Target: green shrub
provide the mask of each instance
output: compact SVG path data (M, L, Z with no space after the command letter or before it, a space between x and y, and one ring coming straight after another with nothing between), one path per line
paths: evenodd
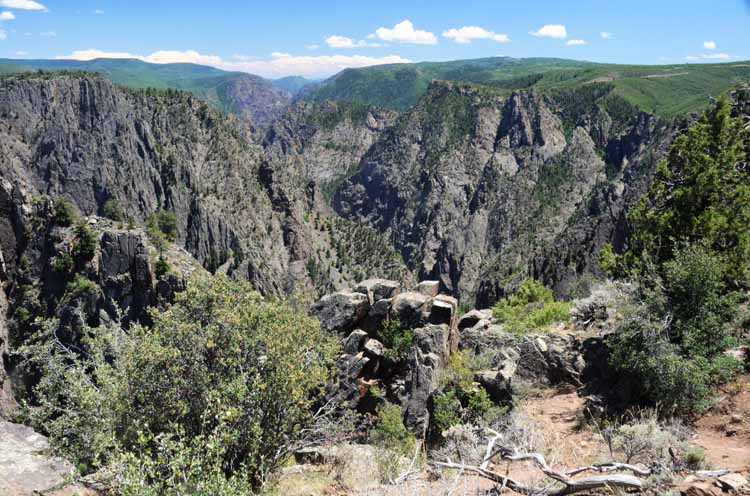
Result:
M96 253L99 241L97 235L84 223L82 222L76 225L74 243L72 251L73 257L78 261L85 262L92 259Z
M750 176L740 164L750 162L750 149L746 144L750 134L742 118L732 118L727 100L723 98L688 130L674 140L667 159L658 165L652 185L629 215L633 234L630 241L630 249L626 254L626 261L632 270L643 270L641 263L645 255L656 261L656 268L660 269L663 263L671 259L676 248L683 242L700 243L725 257L728 268L723 276L731 288L745 286L750 280L750 231L747 227L750 223Z
M68 252L63 252L55 257L52 263L52 269L59 274L63 275L67 275L73 272L75 264L72 256Z
M407 429L403 422L403 414L400 406L391 403L387 403L378 407L377 414L378 419L371 436L373 441L377 446L397 452L403 455L408 455L413 451L416 439L413 433Z
M488 416L494 416L493 420L507 412L507 407L503 405L495 405L486 390L474 381L474 375L477 370L476 363L465 350L452 354L448 367L443 370L438 379L442 392L433 397L433 413L431 419L432 434L441 434L453 426L466 423L483 424Z
M508 331L518 334L523 334L535 332L544 332L553 324L557 322L566 322L569 318L571 304L567 302L556 301L551 290L532 278L524 280L516 293L505 298L496 304L493 308L493 314L498 321L504 324Z
M435 395L433 402L433 406L432 427L436 433L441 433L448 430L452 426L462 423L462 406L454 391L447 392Z
M155 264L155 269L154 267L156 278L161 277L168 274L172 271L172 267L166 259L163 254L160 254Z
M53 220L56 225L64 227L72 226L76 219L76 215L75 210L71 203L61 198L55 200L53 208Z
M390 319L383 322L378 334L386 348L386 356L395 361L402 362L406 359L414 340L414 334L413 330L403 328L397 319Z
M149 330L135 325L126 333L116 328L84 329L77 351L59 347L51 336L57 324L50 321L24 351L30 365L40 372L41 380L35 390L39 404L30 412L35 424L49 434L53 448L70 459L93 470L107 465L131 478L142 473L140 494L184 494L182 490L203 479L231 487L247 485L258 487L280 466L315 424L313 405L320 390L329 382L336 342L320 330L317 321L280 302L265 300L246 283L232 281L224 277L194 279L167 310L153 313L154 324Z
M384 483L393 483L394 479L400 474L402 457L412 457L415 447L416 439L413 433L407 429L403 422L403 417L401 407L390 403L385 403L377 408L377 423L371 433L371 438L377 450L375 459L380 480Z
M117 222L121 222L125 219L125 215L119 202L115 199L110 199L105 202L102 210L103 216L109 219Z
M706 469L708 464L706 457L705 451L702 447L695 445L690 445L685 450L683 456L684 462L689 470L699 470Z
M175 241L177 234L177 220L175 214L171 212L163 210L159 210L148 217L147 222L147 231L151 237L151 235L155 235L155 237L159 237L159 233L163 236L166 241L173 242Z
M66 299L72 300L86 294L97 292L99 289L98 285L81 274L77 274L74 279L67 284L65 294Z
M484 418L487 413L495 406L486 390L480 387L477 391L471 391L466 394L467 398L467 404L466 408L469 419L476 422Z
M611 350L610 363L621 374L628 376L636 382L637 401L649 404L659 404L663 413L678 413L701 412L710 406L712 393L716 386L732 377L742 367L738 361L723 354L724 350L735 343L731 323L739 308L740 296L725 289L723 273L726 267L720 258L701 246L689 245L675 250L673 259L665 264L665 279L661 278L651 270L652 278L641 280L637 301L618 330L610 337L609 344Z

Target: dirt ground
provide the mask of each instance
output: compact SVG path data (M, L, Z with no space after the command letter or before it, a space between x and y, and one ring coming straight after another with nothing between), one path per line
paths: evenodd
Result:
M347 457L352 462L345 480L337 479L331 467L298 465L288 468L283 475L277 494L287 496L347 495L364 496L434 496L442 495L463 496L486 494L493 484L480 478L453 472L438 479L426 470L398 486L381 485L375 478L376 471L375 462L366 451L358 451ZM585 401L574 392L563 392L550 389L539 391L522 401L518 408L520 412L542 426L552 449L546 454L548 463L556 468L571 468L607 459L606 448L595 426L580 423ZM716 469L724 468L743 473L746 477L750 471L750 374L723 390L715 407L691 426L694 432L692 443L704 448L707 458ZM511 468L504 463L491 468L497 472L506 473L519 481L529 483L541 481L538 470L528 465L514 464ZM507 490L504 494L514 494Z
M695 422L696 436L694 443L704 448L708 459L712 462L715 467L724 468L736 471L750 471L750 375L745 375L736 382L723 389L721 399L713 409Z

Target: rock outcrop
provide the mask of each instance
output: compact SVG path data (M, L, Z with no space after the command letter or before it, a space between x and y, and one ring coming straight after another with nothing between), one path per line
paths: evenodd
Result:
M423 432L429 424L429 401L437 386L438 373L448 365L451 353L458 350L457 305L454 298L444 295L429 296L417 291L424 284L416 286L413 291L403 291L399 282L380 279L370 279L355 285L354 292L341 292L325 296L313 305L311 313L318 317L324 329L341 334L344 354L338 360L338 380L332 394L351 407L366 412L375 406L369 393L371 388L376 386L382 389L389 400L403 405L407 424L417 432ZM401 329L413 332L413 344L401 359L391 356L380 335L386 321L397 321Z
M55 457L49 455L50 446L46 438L26 426L0 421L0 494L7 496L30 496L40 494L47 494L50 490L59 489L70 481L75 472L75 468L68 462L63 459Z
M330 392L332 397L363 413L373 413L379 403L385 400L402 406L405 424L418 435L423 437L430 432L433 401L436 395L444 392L446 374L450 377L453 355L461 350L466 368L481 364L482 368L470 368L476 389L483 388L491 401L498 405L511 406L520 386L558 386L567 384L579 387L586 381L592 384L606 366L606 357L598 356L591 351L591 339L583 342L573 333L561 330L544 334L519 336L507 332L496 322L490 310L472 310L459 317L455 298L442 294L431 296L433 284L420 283L409 290L392 281L373 279L355 285L355 292L347 291L327 295L313 305L311 311L328 331L337 333L341 338L343 354L337 360L338 377ZM400 350L398 357L388 346L393 322L398 322L398 333L412 335L408 349Z

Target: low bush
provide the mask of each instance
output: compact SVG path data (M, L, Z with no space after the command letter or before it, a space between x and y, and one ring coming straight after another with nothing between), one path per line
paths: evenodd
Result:
M83 222L80 222L75 229L75 237L72 252L73 257L79 262L86 262L92 259L96 253L99 242L97 235Z
M105 202L102 211L103 216L107 218L116 222L121 222L125 219L125 215L121 206L119 202L115 199L110 199Z
M73 225L77 218L75 210L71 203L61 198L55 200L53 207L53 220L56 225L66 227Z
M72 256L68 252L63 252L56 256L52 262L51 266L54 271L61 275L68 275L73 272L75 264Z
M156 261L154 270L157 278L168 274L173 271L171 266L163 254L160 254Z
M509 405L495 405L486 390L474 381L474 375L477 370L474 362L467 351L460 351L451 355L449 365L442 371L438 379L441 392L433 396L432 403L431 430L433 435L440 435L454 426L462 424L486 425L507 413Z
M611 350L610 363L617 372L635 382L636 401L643 404L658 405L664 414L679 414L705 411L710 405L715 386L728 380L742 367L736 359L724 355L723 351L735 343L732 324L741 300L740 295L727 290L723 282L725 266L720 257L701 246L688 245L676 249L673 259L664 265L664 279L652 270L650 278L642 278L633 304L622 324L608 341Z
M414 332L410 329L403 328L399 320L395 319L390 319L383 322L378 334L386 348L386 356L397 362L403 362L406 358L414 340Z
M406 457L413 457L415 448L416 438L412 432L407 429L403 422L403 414L400 406L389 403L377 407L377 423L371 433L372 441L377 449L376 458L377 472L382 483L393 483L399 475L403 465L402 460Z
M436 432L441 434L450 428L461 423L462 411L462 406L454 390L435 395L433 402L432 427Z
M171 212L163 210L159 210L148 217L147 222L147 231L150 233L160 233L165 237L166 241L173 242L175 241L177 234L177 219L175 214Z
M126 332L116 327L84 329L75 349L65 347L52 337L58 323L50 320L23 350L28 363L42 378L35 389L36 405L30 412L34 424L48 434L53 448L89 471L109 466L123 476L130 494L184 494L187 488L206 487L204 494L231 494L232 488L260 487L287 458L292 449L316 431L315 405L320 392L329 381L337 346L335 340L321 331L316 321L281 302L266 301L246 284L220 277L194 279L167 310L152 314L154 324L150 329L134 326Z
M600 428L600 432L609 450L610 460L634 464L665 467L673 471L705 469L709 468L703 451L700 447L689 444L693 434L680 420L672 419L661 421L659 413L654 409L636 410L625 423L610 423Z
M65 294L65 299L72 300L84 295L94 293L99 290L99 286L94 282L79 273L67 284Z
M524 280L516 293L505 298L496 304L493 308L493 315L499 322L503 323L508 331L517 334L524 334L536 332L546 332L553 323L565 322L569 319L571 307L570 303L555 300L552 291L541 283L533 279Z

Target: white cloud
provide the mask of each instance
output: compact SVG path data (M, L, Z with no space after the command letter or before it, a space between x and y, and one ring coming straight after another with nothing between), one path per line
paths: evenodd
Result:
M130 58L152 63L193 63L211 66L226 70L246 72L272 78L294 75L298 75L310 77L324 77L332 75L344 69L386 64L407 63L412 61L397 55L391 55L380 57L372 57L359 55L297 56L286 53L277 52L271 53L271 59L263 60L253 60L248 56L232 61L224 60L219 56L201 54L195 51L160 51L147 55L142 55L125 52L107 52L94 49L77 51L67 55L60 55L56 59L85 60L92 60L98 58Z
M11 8L15 9L28 10L47 11L48 9L43 5L35 1L29 0L0 0L0 7Z
M308 50L316 50L320 48L321 47L317 44L309 44L311 45L306 45L305 49L306 48Z
M233 54L232 57L233 59L243 61L250 61L255 60L258 58L257 57L249 55L239 54Z
M6 21L13 20L15 19L15 15L11 12L7 11L3 11L5 12L0 13L0 21Z
M325 41L328 46L332 48L345 49L371 47L380 47L381 45L377 43L371 43L364 40L359 40L359 41L343 36L333 35L326 38Z
M712 41L705 41L703 44L704 49L713 50L717 49L717 45L716 42Z
M25 51L16 51L15 54L16 56L23 57L29 55L29 53Z
M491 40L502 43L510 42L509 36L505 34L498 34L492 31L487 30L481 27L475 26L465 26L458 29L454 28L443 32L442 36L446 38L451 39L457 43L463 44L467 44L474 40Z
M613 33L604 31L600 33L601 38L606 39L613 39L614 37Z
M568 35L566 27L563 25L557 25L549 24L542 26L539 30L528 32L533 36L539 37L562 38L567 38Z
M714 60L729 60L734 57L730 55L725 53L714 53L710 54L692 55L685 58L689 61Z
M92 12L96 15L103 15L105 13L104 11L100 9L97 9Z
M415 29L413 23L407 19L391 28L380 27L372 34L367 37L369 39L377 38L384 41L389 42L428 45L434 45L438 43L437 37L432 33L427 31Z
M566 46L578 46L587 45L587 41L580 39L572 39L566 42Z
M0 30L0 40L6 40L7 38L7 33L5 30L1 29Z
M57 35L58 34L54 31L45 31L47 32L42 32L41 31L40 36L45 37L56 37Z

